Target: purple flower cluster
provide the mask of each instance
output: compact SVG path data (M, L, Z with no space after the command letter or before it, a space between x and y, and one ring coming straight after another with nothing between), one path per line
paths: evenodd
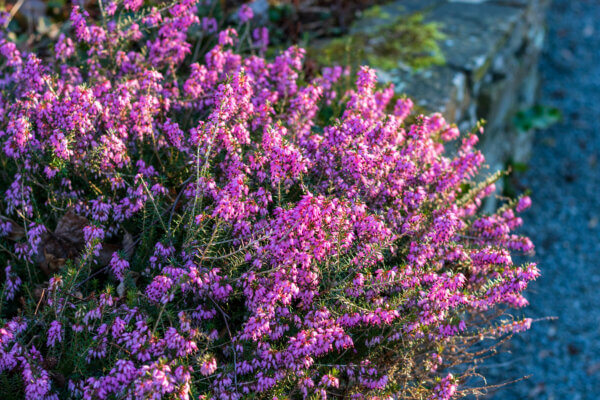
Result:
M514 265L510 251L531 252L532 241L513 232L523 221L516 215L531 204L527 197L507 203L494 215L478 215L480 203L494 191L493 178L478 184L475 177L484 162L474 133L463 135L440 115L413 115L411 99L395 99L393 87L377 89L375 70L362 66L352 88L342 85L350 70L337 66L312 77L303 71L304 50L293 46L271 59L261 57L268 43L268 31L253 25L253 9L242 5L236 19L242 26L240 32L205 14L197 0L180 0L160 9L139 0L116 0L104 5L99 23L77 5L71 14L72 34L59 36L50 61L22 51L4 35L0 37L0 160L11 167L0 177L5 196L0 201L0 227L5 275L2 304L14 304L22 288L44 287L39 297L21 297L25 311L10 315L2 308L3 326L0 330L0 372L20 376L27 399L191 398L214 399L301 397L454 399L461 379L450 374L439 380L445 360L457 356L462 339L480 331L496 336L528 329L530 319L490 329L473 317L501 307L525 307L524 288L540 274L534 264ZM56 222L68 210L88 223L57 238ZM36 269L39 258L60 266L49 282ZM444 144L457 140L457 151L448 156ZM339 109L332 117L323 117L324 109ZM125 244L130 231L135 241Z

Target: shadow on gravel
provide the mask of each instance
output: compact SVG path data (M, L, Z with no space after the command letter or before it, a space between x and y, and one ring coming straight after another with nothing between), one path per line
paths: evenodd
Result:
M542 277L527 290L531 305L522 312L533 319L554 316L559 318L535 323L531 330L514 338L504 349L509 352L492 358L482 369L491 385L530 375L528 379L511 384L489 396L493 399L504 400L525 399L548 400L595 400L600 398L600 137L597 130L600 114L600 2L596 0L553 1L548 17L549 34L541 64L543 82L540 102L559 108L564 115L563 122L537 134L528 170L517 176L521 184L532 190L533 207L524 216L524 232L536 243L536 254L533 258L540 266Z

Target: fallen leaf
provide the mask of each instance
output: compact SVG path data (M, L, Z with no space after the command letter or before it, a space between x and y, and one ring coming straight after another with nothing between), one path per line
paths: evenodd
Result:
M46 248L43 248L44 254L43 261L38 264L42 270L46 275L50 275L57 271L61 268L66 264L66 258L61 258L57 257L53 254L47 252Z
M58 222L54 234L62 239L66 240L74 244L84 244L83 228L89 224L88 218L76 215L73 211L69 210Z
M56 382L59 387L63 387L65 386L67 381L65 377L61 373L55 372L53 371L51 374L54 382Z
M65 266L68 260L72 260L78 257L85 248L84 229L89 223L88 219L69 210L58 220L56 228L53 232L45 232L42 236L36 252L36 262L40 269L48 276L52 275ZM107 266L110 261L114 252L122 250L126 259L130 259L133 254L135 244L132 235L125 231L121 244L103 243L96 260L99 267ZM20 225L8 218L2 218L11 225L9 236L7 236L10 240L17 241L25 238L25 230Z
M99 251L97 258L98 265L103 266L108 265L111 259L112 259L112 255L122 249L122 245L112 244L102 244L102 248Z

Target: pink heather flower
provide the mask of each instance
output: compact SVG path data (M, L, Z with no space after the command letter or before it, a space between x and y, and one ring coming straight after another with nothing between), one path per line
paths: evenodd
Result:
M374 69L364 66L358 71L357 85L359 92L367 93L373 90L375 86L377 77L376 78L376 73Z
M254 13L252 9L249 5L245 4L241 5L238 11L238 17L241 23L245 23L250 20L254 17Z
M143 0L124 0L123 2L124 8L129 10L136 11L143 5Z
M173 284L173 280L165 275L160 275L155 277L151 284L147 286L146 290L146 294L149 300L156 303L166 303L172 300L174 296L174 293L169 293L171 288Z
M261 28L255 28L252 33L252 37L256 46L262 51L266 51L267 48L269 44L269 34L268 29L264 27L259 27Z
M56 320L54 320L50 325L47 336L47 346L50 347L54 347L56 342L62 342L62 326L60 322Z
M110 16L113 16L117 10L118 6L117 1L115 0L111 0L106 4L105 9L106 14Z
M2 237L6 236L12 232L13 228L12 224L8 221L0 221L0 237Z
M216 371L217 367L216 359L213 357L210 358L201 363L200 368L200 373L205 376L208 376L212 374Z
M433 372L437 371L438 367L443 363L443 359L440 355L436 353L432 353L431 355L432 363L430 370L432 372Z
M77 39L83 42L91 42L92 36L90 30L87 24L86 17L89 17L88 13L84 10L82 15L79 5L75 5L72 10L70 18L76 33Z
M447 124L441 113L436 113L426 118L425 121L428 130L435 132L440 130L445 127L446 127Z
M62 33L59 37L57 42L55 46L55 53L57 58L63 60L63 61L70 57L74 54L75 50L74 44L72 40L63 34Z
M28 236L28 240L30 247L30 251L29 255L31 256L36 253L39 246L42 240L42 236L46 231L46 226L34 223L29 224Z
M459 137L460 136L460 132L456 126L452 125L445 128L441 135L442 140L446 141L450 141L455 139Z
M58 174L58 169L50 167L51 166L48 166L44 167L44 172L45 176L49 179L51 179L56 176L57 172Z
M528 196L524 196L520 198L515 209L517 212L521 212L525 210L531 206L532 202L531 203L531 198Z
M457 385L454 381L454 377L452 374L448 374L445 378L443 378L439 384L434 388L433 393L429 398L429 400L451 400L455 393L457 389Z
M117 279L122 280L124 277L124 272L129 269L129 262L126 260L121 258L117 252L113 252L109 265L113 273Z
M320 385L327 387L339 387L339 379L333 376L333 375L328 374L323 376L320 382Z
M495 334L517 333L522 332L527 330L531 328L532 318L525 318L519 321L515 321L508 323L504 323L494 329Z
M218 27L218 24L215 18L203 17L201 23L202 29L208 33L213 33L217 31Z
M293 379L305 396L352 388L356 398L369 398L393 391L387 357L371 359L370 355L415 345L433 348L466 333L463 314L477 314L495 307L525 307L524 289L540 274L535 264L517 265L513 251L533 251L532 241L513 232L524 222L517 214L530 205L528 197L490 216L477 214L483 200L494 192L494 184L479 188L474 181L484 163L476 134L465 135L450 154L443 142L460 138L460 131L438 114L417 116L412 124L406 123L414 105L409 98L392 103L394 87L378 88L375 69L361 67L352 89L348 87L349 67L331 66L305 82L304 50L294 46L270 58L263 57L270 40L267 28L252 29L250 50L238 55L238 32L210 17L199 17L198 0L178 0L164 9L145 7L143 0L106 1L103 23L78 6L71 13L72 32L60 36L54 44L55 58L24 54L0 32L0 81L0 159L11 168L0 178L4 193L0 229L4 247L18 259L5 263L4 302L13 302L30 266L66 257L76 266L92 250L99 265L77 269L77 274L57 274L48 281L41 276L31 277L46 288L35 316L26 306L23 317L10 318L16 304L1 308L8 320L0 329L0 371L22 377L27 398L58 399L52 390L53 360L68 337L87 345L82 354L89 364L80 375L67 377L70 395L86 399L176 397L235 398L279 392ZM447 400L456 395L460 375L437 380L434 373L446 367L440 354L411 359L418 371L431 371L417 383L426 398ZM113 297L115 282L105 276L107 269L120 281L129 272L140 296L124 299ZM531 319L486 326L469 326L496 335L529 329ZM60 208L69 206L82 218L72 230L56 227ZM242 25L251 22L252 8L242 5L237 16ZM323 373L326 359L336 360L339 377ZM135 238L131 266L123 254L130 249L126 228ZM35 350L36 336L46 338L42 351ZM97 279L106 290L93 294ZM119 23L119 7L129 16ZM56 246L69 255L54 254ZM206 351L221 355L219 362ZM43 336L35 330L47 326Z
M400 98L402 99L398 99L396 104L394 108L394 115L400 119L401 121L405 120L412 110L414 105L413 104L412 100L409 98Z
M231 28L229 28L220 32L218 37L218 41L219 45L223 46L230 45L234 45L234 41L237 37L238 36L237 31Z
M10 263L7 263L5 270L5 274L6 278L5 283L5 298L8 300L12 300L20 287L22 282L19 276L11 271L12 267Z
M48 398L53 399L57 399L56 395L51 395L51 379L49 373L44 369L40 367L36 361L39 361L40 356L36 349L32 345L31 353L33 353L32 357L34 361L30 362L25 358L23 356L21 363L23 380L25 385L25 400L44 399Z
M90 226L86 226L83 229L85 243L90 243L96 240L103 240L104 238L105 233L103 229L99 227L92 225Z
M5 11L1 11L3 12L0 12L0 24L5 25L10 19L10 13Z

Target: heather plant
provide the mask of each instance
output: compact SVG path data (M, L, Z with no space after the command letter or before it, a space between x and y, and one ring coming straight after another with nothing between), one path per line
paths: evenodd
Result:
M466 381L477 374L474 365L491 348L486 343L528 328L530 319L510 319L504 311L528 304L521 292L539 275L535 264L515 265L510 253L532 251L531 241L512 232L523 222L516 214L529 206L529 197L508 201L492 216L477 213L482 200L493 192L498 173L481 182L474 179L485 160L475 147L478 131L462 135L439 115L411 116L412 101L394 98L392 87L377 89L375 71L364 66L353 79L347 69L335 65L308 79L303 72L303 50L294 46L269 59L263 58L269 32L252 24L252 10L243 6L235 18L237 29L209 16L210 5L188 0L156 5L138 0L99 2L99 19L93 19L80 6L73 6L69 28L58 38L48 59L22 51L4 35L0 40L1 67L0 80L0 190L0 245L4 274L1 294L0 381L3 398L50 399L132 399L351 398L452 399L481 390ZM447 142L458 142L453 154L444 152ZM351 89L343 89L348 78L355 81Z

